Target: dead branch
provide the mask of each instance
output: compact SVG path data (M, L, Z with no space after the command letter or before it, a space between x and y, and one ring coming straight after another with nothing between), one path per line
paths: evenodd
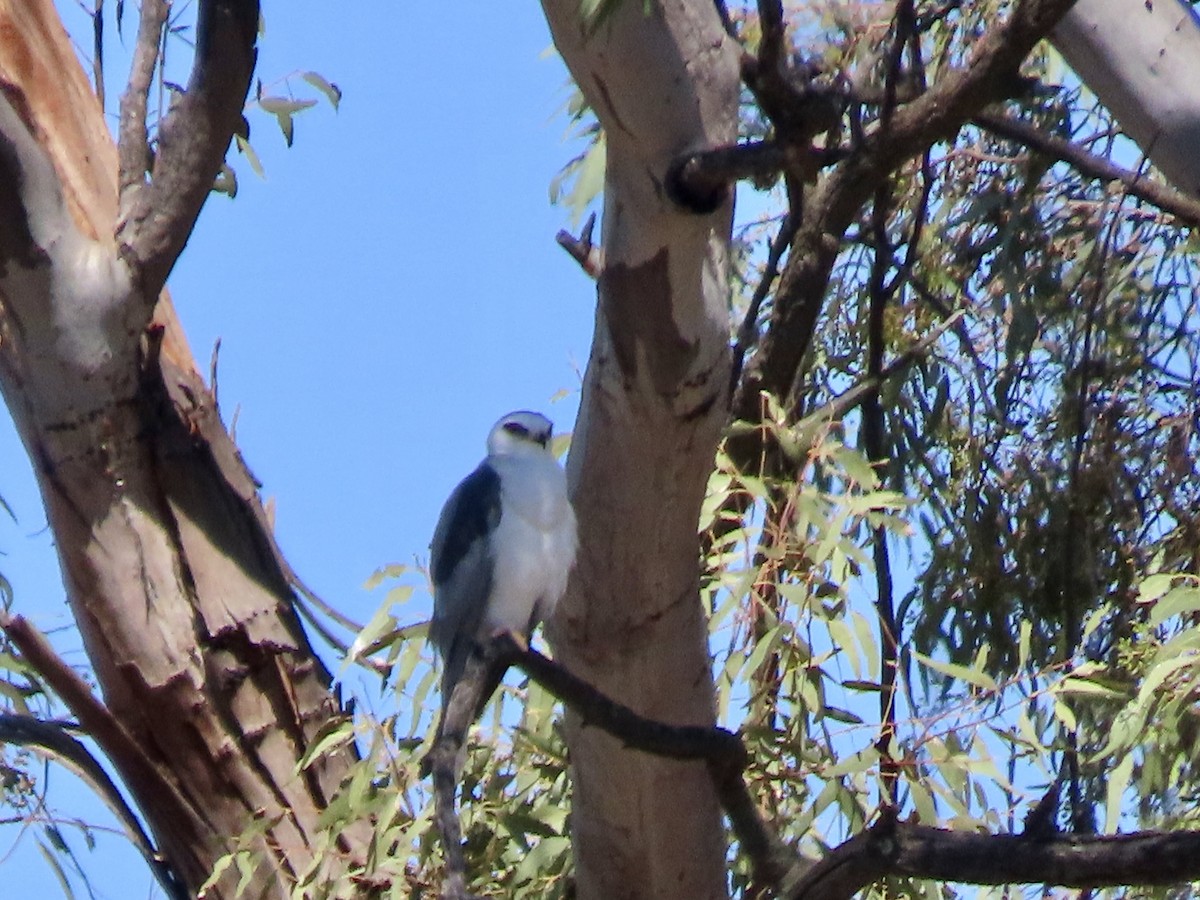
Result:
M603 251L601 247L593 243L593 234L596 222L596 215L593 211L588 217L577 239L565 229L559 231L556 236L556 242L577 262L587 275L597 280L603 272Z

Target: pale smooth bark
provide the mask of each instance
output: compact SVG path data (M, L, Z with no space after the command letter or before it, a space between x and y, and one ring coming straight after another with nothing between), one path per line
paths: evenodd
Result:
M93 731L145 816L160 851L182 882L194 892L251 821L268 822L255 842L263 861L246 897L286 896L287 881L308 866L355 854L354 840L370 832L346 832L338 846L319 846L317 819L351 759L335 756L303 771L296 767L318 729L339 713L327 673L312 651L294 613L292 594L252 478L220 421L160 289L199 212L240 111L253 67L257 3L202 1L198 65L180 118L164 125L152 175L130 171L124 217L118 214L118 160L101 112L50 0L0 1L0 386L36 470L70 603L113 721L109 739ZM239 875L233 869L209 896L230 896ZM206 70L205 53L222 59Z
M1200 21L1192 5L1176 0L1078 0L1052 33L1052 43L1089 88L1113 114L1120 125L1175 188L1200 198Z
M705 617L700 603L697 525L701 503L727 409L729 312L727 273L732 204L727 197L712 214L690 213L667 199L668 166L683 152L728 144L736 138L739 79L736 51L709 0L622 3L590 34L575 0L546 0L544 6L557 47L605 129L608 150L603 225L604 267L599 279L596 329L567 471L580 529L580 554L570 589L551 624L551 641L560 660L597 687L648 718L676 724L711 724L716 716ZM663 760L633 750L568 715L568 735L575 786L573 813L578 892L580 898L714 898L726 895L725 843L716 793L703 764Z

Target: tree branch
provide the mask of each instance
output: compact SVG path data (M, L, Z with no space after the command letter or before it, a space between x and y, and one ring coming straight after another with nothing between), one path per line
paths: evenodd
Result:
M126 785L136 797L153 799L147 801L160 808L156 815L146 817L152 822L171 822L171 827L194 841L203 832L203 825L194 821L193 806L180 796L175 785L160 774L139 746L106 706L97 699L82 678L59 657L43 634L24 618L0 611L0 625L24 659L49 685L117 769ZM166 844L161 835L156 835L160 846Z
M894 812L886 809L873 826L833 850L784 895L792 900L848 900L858 891L889 875L976 884L1043 884L1078 888L1126 885L1170 885L1200 878L1200 832L1143 832L1112 836L1053 835L1046 837L945 830L897 820Z
M622 741L629 747L660 756L680 760L705 760L720 800L736 836L752 863L755 883L765 886L777 886L809 865L782 842L763 818L741 775L750 759L739 736L723 728L666 724L646 718L609 698L558 664L532 649L520 645L506 634L496 638L491 649L505 665L515 664L540 685L580 715L585 725L598 727Z
M568 670L506 633L500 633L470 657L463 675L455 685L443 716L433 747L422 763L423 772L433 774L437 823L445 849L447 870L442 896L449 898L467 897L461 831L454 798L466 735L477 710L508 667L515 664L533 680L581 716L584 725L597 727L624 742L627 747L670 759L705 761L733 830L752 864L756 884L775 887L799 876L810 864L787 847L763 819L741 776L750 758L739 736L719 727L672 725L649 719L608 697Z
M811 180L819 170L846 158L850 152L840 147L823 148L795 142L776 140L766 140L742 143L688 154L677 159L668 171L666 186L671 198L689 210L704 211L717 197L724 197L729 187L738 181L747 180L760 185L767 184L781 172L790 172L803 181Z
M255 44L259 17L259 0L200 0L195 61L186 91L159 125L157 149L149 183L138 183L140 176L136 171L143 150L126 144L130 141L142 142L145 127L137 128L123 120L121 138L122 178L130 180L122 199L118 238L140 276L143 295L152 303L187 240L223 161L231 137L238 126L256 60ZM146 59L142 33L151 29L153 12L143 15L137 58L126 97L140 87Z
M768 332L746 371L733 407L738 418L756 422L761 391L785 398L790 395L816 327L832 268L841 248L841 238L861 208L890 172L931 145L952 136L963 123L982 108L1007 97L1023 86L1018 74L1021 62L1071 5L1072 0L1019 0L1008 19L990 28L977 43L974 54L965 67L947 74L920 96L895 110L887 127L869 132L854 153L826 176L806 202L803 219L777 291ZM727 446L735 462L741 464L762 456L757 434L750 432Z
M899 631L895 613L893 579L886 526L879 524L871 530L876 589L875 604L880 628L880 728L876 746L880 754L881 791L883 802L896 806L899 796L899 765L892 755L896 730L896 682L899 652ZM867 377L881 385L885 345L885 312L895 293L888 289L887 274L893 264L893 249L887 226L893 198L890 184L885 181L876 190L871 217L873 253L869 277L869 299L866 328L867 336ZM885 415L878 385L863 400L860 432L864 451L883 479L887 476L888 448L886 444ZM900 10L906 7L911 17L911 6L901 1L897 13L897 58L901 48Z
M13 744L28 748L68 768L92 788L122 825L129 840L141 854L170 900L188 900L189 894L168 863L158 852L123 796L107 773L85 745L73 736L60 724L41 720L29 715L0 714L0 743Z
M736 734L718 727L671 725L645 718L627 707L610 699L583 680L535 650L521 646L508 635L501 635L495 640L497 657L507 665L517 665L537 683L577 712L586 724L598 727L621 740L629 747L672 759L687 760L705 759L735 765L740 773L748 761L746 750Z
M999 137L1019 143L1071 166L1087 178L1121 183L1129 194L1169 213L1190 226L1200 225L1200 201L1168 186L1121 167L1088 151L1074 142L1046 133L1029 123L995 113L979 113L972 117L972 123Z
M143 0L139 25L128 85L120 100L119 141L118 145L119 165L119 193L122 212L127 201L132 199L134 189L145 184L151 158L148 133L148 98L157 61L163 27L168 15L169 7L165 0Z
M597 280L603 272L603 249L593 243L593 235L596 222L596 213L592 211L585 222L578 238L565 229L559 231L556 236L556 241L580 266L587 275Z
M758 342L759 334L758 318L761 308L776 280L781 259L793 240L796 230L796 216L786 213L775 236L770 244L762 276L753 294L741 326L738 331L732 354L729 395L732 400L742 373L745 358Z

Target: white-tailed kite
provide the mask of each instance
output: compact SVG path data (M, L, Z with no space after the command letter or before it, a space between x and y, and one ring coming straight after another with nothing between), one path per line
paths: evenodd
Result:
M517 411L501 417L488 434L486 459L454 489L442 510L432 538L430 564L434 593L434 611L429 633L443 660L442 695L443 712L472 652L479 643L500 631L510 631L528 640L534 627L549 615L564 592L577 549L576 520L568 499L565 473L549 450L553 424L539 412Z

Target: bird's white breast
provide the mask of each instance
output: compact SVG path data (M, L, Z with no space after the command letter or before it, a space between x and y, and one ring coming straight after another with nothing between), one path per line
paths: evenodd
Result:
M526 634L532 623L548 617L564 592L575 556L577 543L575 518L567 497L565 472L549 454L532 455L499 455L488 460L500 475L502 512L493 540L494 571L485 624L489 630L506 629Z

